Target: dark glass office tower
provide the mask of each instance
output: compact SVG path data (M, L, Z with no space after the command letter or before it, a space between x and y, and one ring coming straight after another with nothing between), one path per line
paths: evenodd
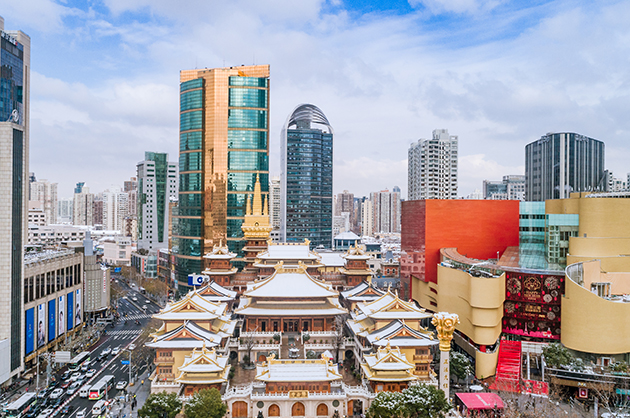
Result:
M175 222L177 227L173 234L176 257L176 268L179 285L186 287L188 273L201 273L205 268L202 257L221 241L228 244L230 250L238 254L237 263L245 243L241 226L244 220L246 198L253 193L257 175L259 175L263 195L268 195L269 65L257 65L222 68L180 71L180 159L179 206Z
M327 118L319 108L311 104L301 104L289 116L281 134L281 239L286 242L302 242L306 239L310 241L311 248L321 247L332 248L333 155L333 130Z
M526 165L525 172L526 178L525 193L527 201L545 201L543 200L569 198L571 192L594 191L606 191L605 170L605 147L603 142L589 137L574 133L549 133L526 146Z

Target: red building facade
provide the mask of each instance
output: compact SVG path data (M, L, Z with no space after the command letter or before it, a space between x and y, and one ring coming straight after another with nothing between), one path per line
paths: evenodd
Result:
M412 276L424 281L437 283L437 266L440 261L439 249L447 247L456 247L459 253L468 257L486 260L495 258L509 246L519 246L519 202L514 200L433 200L402 201L401 217L401 248L403 252L401 259L401 281L404 297L408 298L411 293Z

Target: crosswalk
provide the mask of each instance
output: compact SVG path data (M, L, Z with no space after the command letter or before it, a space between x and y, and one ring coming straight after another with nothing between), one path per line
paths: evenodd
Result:
M142 330L136 330L138 329L130 330L126 330L122 329L124 330L117 330L107 331L107 334L111 335L128 336L130 335L133 336L141 334Z
M148 318L152 316L152 314L129 314L125 317L126 316L123 316L119 319L123 321L126 320L136 320Z

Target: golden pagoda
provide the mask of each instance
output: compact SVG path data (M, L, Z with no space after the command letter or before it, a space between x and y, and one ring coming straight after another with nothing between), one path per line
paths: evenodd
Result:
M246 264L245 269L251 269L253 263L257 255L261 252L267 250L267 242L270 238L270 233L273 229L268 212L268 203L262 195L258 174L254 188L253 202L251 202L248 194L246 205L246 213L241 228L247 241L246 245L243 249L244 257Z

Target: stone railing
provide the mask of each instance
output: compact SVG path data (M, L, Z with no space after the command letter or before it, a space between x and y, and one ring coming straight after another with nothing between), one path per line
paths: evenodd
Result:
M249 384L241 385L228 387L225 392L223 396L223 400L228 400L236 397L238 398L251 396L252 392L252 383Z
M342 383L342 388L346 395L351 396L361 396L371 398L369 397L374 397L377 395L374 393L370 392L368 388L365 386L353 386Z
M290 398L288 392L278 392L274 393L251 393L251 400L281 400L296 399L294 398ZM319 400L331 400L338 399L345 394L341 391L337 392L308 392L308 398L304 399Z
M282 333L280 332L275 332L269 331L271 332L264 332L252 331L250 332L241 332L240 337L254 337L269 338L273 338L274 334L279 334L281 337Z
M253 345L252 350L280 350L282 344L278 343L271 344L267 343L260 343L256 342L254 346ZM238 348L240 350L247 350L247 346L239 343Z
M304 349L305 351L312 350L319 350L324 349L329 350L334 348L332 343L322 343L324 344L317 343L305 343L304 345Z

